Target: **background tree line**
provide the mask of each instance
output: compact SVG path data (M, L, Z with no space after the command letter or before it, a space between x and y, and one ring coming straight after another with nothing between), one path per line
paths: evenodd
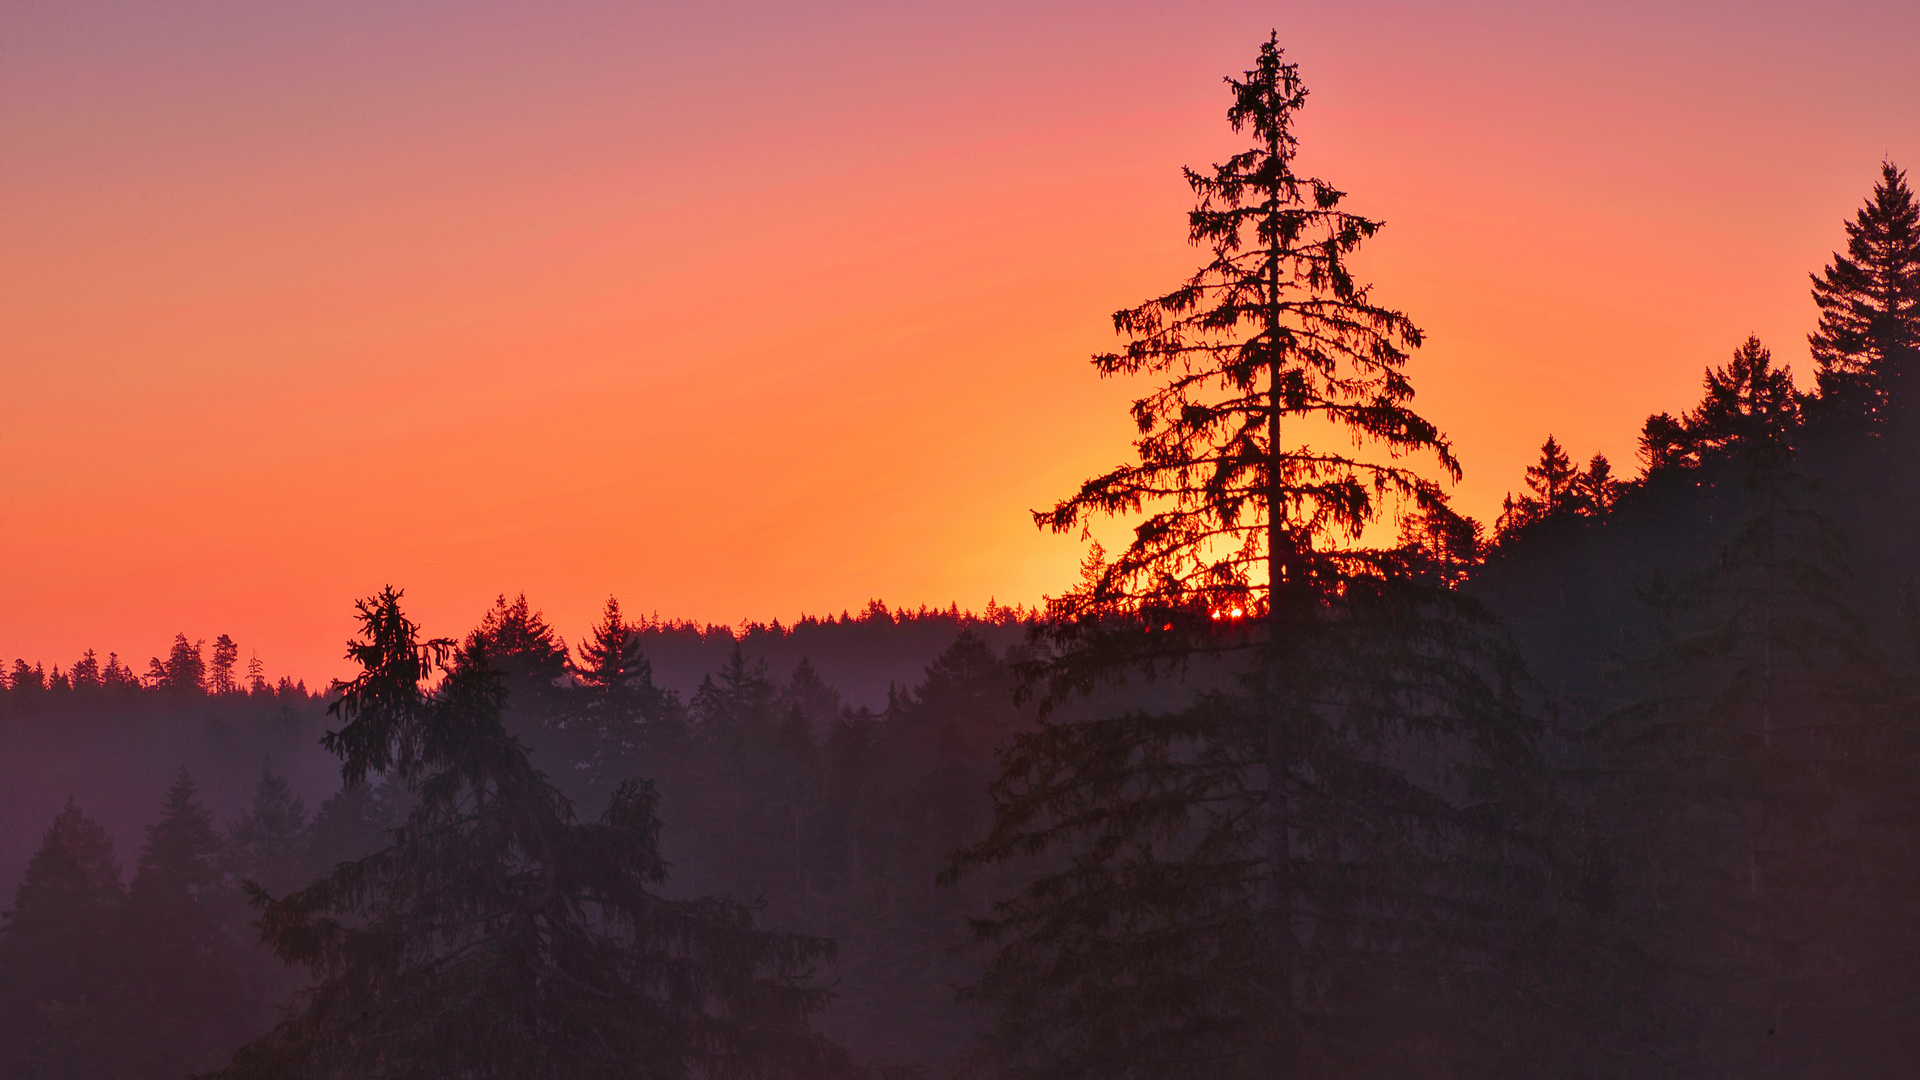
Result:
M994 749L1018 720L1006 655L1026 638L1026 613L891 612L877 602L858 615L740 631L627 619L617 604L573 647L522 597L502 598L463 642L494 664L506 693L502 722L586 819L602 813L628 777L657 777L668 896L730 896L755 905L760 926L831 936L839 952L828 979L836 996L817 1022L865 1061L937 1067L958 1057L974 1019L954 1006L952 989L972 976L978 960L953 952L965 916L984 911L986 892L937 888L933 880L948 853L984 826ZM0 995L8 1012L10 1075L178 1076L222 1064L241 1043L264 1032L304 982L261 947L242 885L251 880L278 897L382 846L415 799L388 780L341 788L336 763L319 749L321 732L338 726L303 689L222 695L156 683L113 692L8 691L14 801L41 803L18 856L15 901L0 932ZM821 671L893 672L874 706L850 707ZM653 654L719 662L677 690L654 678ZM795 637L821 651L819 666L803 655L779 675L748 647L793 646ZM199 958L191 969L144 947L145 941L185 943ZM50 980L44 957L69 953L89 958Z

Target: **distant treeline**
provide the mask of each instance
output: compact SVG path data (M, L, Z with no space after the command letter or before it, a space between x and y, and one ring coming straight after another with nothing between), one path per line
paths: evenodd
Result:
M828 934L839 941L835 1001L820 1022L865 1060L938 1067L958 1058L973 1022L952 1003L952 987L970 979L978 959L956 954L965 915L982 913L987 883L961 891L933 886L948 854L984 826L994 749L1018 723L1007 656L1025 640L1032 614L1015 609L892 612L876 601L857 615L741 629L622 618L617 607L572 649L523 596L502 599L467 639L499 667L508 696L507 722L552 781L591 817L628 775L657 781L673 893L761 900L767 926ZM411 803L394 785L341 789L336 760L319 748L321 732L341 725L300 685L217 690L220 664L199 664L196 644L181 636L152 679L115 681L21 676L0 697L1 851L14 911L0 932L0 1064L9 1075L172 1076L221 1064L240 1042L265 1030L300 983L259 947L240 885L253 880L277 895L380 846ZM609 641L622 668L619 720L585 706L599 701ZM823 672L835 672L879 699L879 708L849 706ZM49 982L41 957L73 948L86 955ZM678 666L686 693L656 683L654 656ZM193 942L198 966L183 966L160 942ZM67 850L86 867L77 879L58 865Z

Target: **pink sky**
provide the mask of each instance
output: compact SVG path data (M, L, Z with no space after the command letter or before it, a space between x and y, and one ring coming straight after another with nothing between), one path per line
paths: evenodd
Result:
M279 675L336 676L354 598L396 583L433 633L465 630L498 593L525 591L572 639L612 592L631 610L727 623L890 604L1032 602L1070 580L1081 544L1034 531L1028 515L1127 454L1126 385L1099 382L1085 357L1111 345L1109 313L1168 289L1192 269L1180 170L1233 152L1220 76L1244 69L1272 27L1314 92L1302 122L1302 166L1350 192L1349 207L1388 222L1362 261L1380 300L1409 312L1430 336L1411 368L1421 408L1452 436L1468 470L1457 502L1488 518L1549 430L1580 457L1603 450L1627 473L1643 416L1693 404L1702 372L1752 332L1801 370L1814 317L1805 275L1826 261L1885 158L1920 167L1920 5L1902 4L1270 4L316 3L66 3L10 6L0 46L0 655L65 665L88 646L145 662L173 637L231 634Z

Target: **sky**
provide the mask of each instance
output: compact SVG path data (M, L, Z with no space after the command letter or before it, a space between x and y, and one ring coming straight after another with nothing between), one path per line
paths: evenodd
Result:
M1920 168L1920 4L1903 3L1022 3L288 0L273 3L4 0L0 29L0 656L67 665L87 647L144 665L173 639L231 635L274 676L339 677L355 599L394 584L429 633L461 634L502 594L524 593L572 641L614 594L628 611L734 625L866 606L1033 604L1072 581L1083 543L1035 530L1030 516L1130 454L1126 403L1144 386L1098 379L1086 357L1115 345L1110 313L1169 290L1195 268L1182 173L1235 152L1222 76L1245 70L1272 29L1309 86L1298 166L1348 192L1347 208L1387 223L1356 262L1378 301L1407 312L1428 336L1409 368L1420 410L1449 434L1467 470L1455 503L1488 520L1550 432L1580 458L1602 451L1627 475L1643 417L1696 402L1703 371L1756 333L1807 382L1808 274L1826 263L1886 159Z

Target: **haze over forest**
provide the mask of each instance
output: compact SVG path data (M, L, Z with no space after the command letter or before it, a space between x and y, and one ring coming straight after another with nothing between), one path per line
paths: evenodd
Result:
M468 626L417 600L404 576L342 596L344 671L270 667L246 634L182 630L149 657L85 647L10 659L0 686L0 1075L49 1078L644 1077L991 1078L1897 1076L1920 1046L1920 557L1920 206L1898 161L1867 158L1790 303L1691 357L1686 389L1603 435L1577 399L1523 416L1531 453L1470 507L1473 433L1429 411L1431 330L1375 253L1395 243L1360 184L1321 168L1314 57L1282 30L1243 38L1212 97L1212 151L1187 161L1184 264L1127 293L1080 386L1125 425L1116 437L1044 458L1076 471L1024 511L1036 534L1072 543L1080 568L1038 594L1028 565L997 598L730 624L661 618L651 596L602 592L592 619L562 620L516 582ZM682 466L573 458L544 472L489 456L439 493L450 500L558 474L613 508L579 566L656 551L615 477ZM338 537L415 531L426 517L387 518L386 476L325 508ZM924 490L997 482L958 453L912 476ZM921 559L994 561L920 519ZM861 561L796 538L787 573ZM341 417L387 449L390 401ZM758 466L829 484L807 448ZM423 493L463 466L391 461ZM414 419L447 424L467 406L446 371L447 399ZM910 461L864 448L850 455L882 473ZM733 502L801 499L743 483ZM33 604L11 610L7 634L31 632ZM1595 376L1630 383L1639 360Z

